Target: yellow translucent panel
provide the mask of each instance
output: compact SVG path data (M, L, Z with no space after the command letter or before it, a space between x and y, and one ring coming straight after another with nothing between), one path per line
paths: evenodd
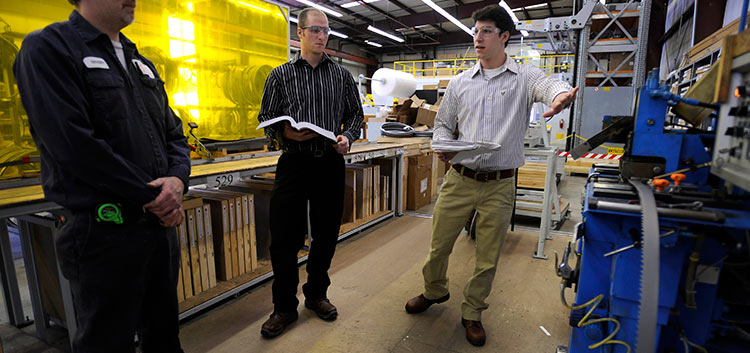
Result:
M196 119L196 121L200 120L200 110L196 109L190 109L189 112L192 118Z
M198 92L195 91L191 92L186 92L185 94L187 106L196 106L200 103L199 102Z
M169 17L168 20L168 32L170 37L175 38L181 38L181 31L180 22L181 22L178 18L174 17Z
M252 4L248 2L240 1L236 1L237 4L256 10L267 13L270 13L271 11L262 7L255 5Z
M175 106L186 106L186 100L184 91L179 93L177 93L173 94L173 100L172 105ZM178 113L178 116L182 116L182 115Z
M196 122L200 126L195 132L199 137L226 141L263 136L261 130L255 130L263 86L270 70L288 60L288 24L279 6L257 0L211 0L207 1L139 0L136 9L135 22L122 31L138 46L139 52L154 63L163 81L172 105L187 131L187 122ZM0 27L0 51L15 56L25 35L55 22L66 21L74 7L64 0L0 0L0 17L4 22ZM28 123L17 90L12 71L12 61L0 60L0 102L7 102L0 106L0 163L25 156L38 154L31 138ZM17 177L23 170L0 169L0 180L13 173Z

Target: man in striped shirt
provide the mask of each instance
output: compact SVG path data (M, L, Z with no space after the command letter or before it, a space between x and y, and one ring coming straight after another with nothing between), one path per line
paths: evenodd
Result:
M319 10L308 8L299 12L297 33L300 40L301 52L288 62L276 68L270 73L265 86L259 117L261 122L285 115L291 116L298 122L308 122L335 133L338 142L333 142L310 130L297 131L287 123L277 123L264 130L271 142L281 147L283 151L276 168L276 178L270 201L271 261L275 279L272 287L274 311L262 327L261 334L266 338L276 337L290 324L297 319L298 253L304 244L308 223L308 204L312 240L307 265L308 281L303 287L306 307L314 311L322 319L330 321L337 319L337 310L327 298L327 289L330 284L328 273L338 237L344 203L345 175L343 155L350 149L350 143L359 138L363 117L362 107L353 77L344 67L332 61L324 52L330 31L326 15Z
M449 84L435 120L433 140L453 139L457 125L457 140L474 142L479 141L501 144L502 150L484 154L454 162L444 179L434 211L431 249L423 269L424 281L424 292L406 303L406 311L413 314L422 312L432 305L449 300L447 272L448 260L456 239L473 210L477 210L476 260L474 273L465 286L462 307L462 323L466 330L466 337L471 344L480 346L485 343L486 335L481 322L481 313L489 307L485 300L490 293L500 252L511 216L514 197L514 169L524 165L523 142L531 107L534 102L543 102L553 108L543 115L548 117L558 113L573 101L577 91L564 82L550 79L540 69L530 65L518 64L504 52L514 24L507 12L499 5L490 5L474 13L474 45L479 61L473 68L458 75ZM442 161L452 160L456 153L436 153Z

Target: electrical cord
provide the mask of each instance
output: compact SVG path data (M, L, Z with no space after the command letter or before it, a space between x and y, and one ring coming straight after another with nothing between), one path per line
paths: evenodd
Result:
M600 341L592 344L587 347L590 349L595 349L606 344L619 344L625 346L627 349L627 353L631 353L631 348L629 344L623 341L613 339L619 331L620 327L620 324L618 320L611 318L601 318L589 320L589 318L599 304L603 299L604 295L600 294L584 304L576 306L570 306L565 299L565 285L564 280L561 283L561 288L560 295L562 304L570 310L579 310L590 307L588 311L580 321L578 322L577 327L582 328L589 325L605 322L611 322L616 325L613 331L606 337Z
M708 353L708 350L705 348L690 341L683 332L680 332L680 340L683 342L685 351L687 353L691 352L690 351L690 347L692 347L704 353Z

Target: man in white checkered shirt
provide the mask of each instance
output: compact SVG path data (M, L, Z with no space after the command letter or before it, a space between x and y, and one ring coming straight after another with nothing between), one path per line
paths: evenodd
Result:
M458 125L458 140L473 142L491 142L503 146L499 151L456 161L445 176L434 211L431 249L423 268L424 292L406 303L406 311L411 314L423 312L431 305L449 300L447 272L449 256L457 238L473 210L477 210L476 261L474 273L465 286L462 306L462 323L466 330L466 338L472 345L483 346L487 338L481 322L481 313L489 307L485 300L490 293L500 252L511 216L514 198L514 170L524 164L523 143L531 107L534 102L542 102L552 108L542 116L550 117L560 112L574 100L578 88L573 89L566 83L550 78L538 68L531 65L518 64L504 52L514 24L507 12L499 5L490 5L474 13L474 45L479 61L473 68L458 75L449 84L436 118L433 139L438 140L454 139L454 133ZM456 153L436 153L442 161L452 160Z

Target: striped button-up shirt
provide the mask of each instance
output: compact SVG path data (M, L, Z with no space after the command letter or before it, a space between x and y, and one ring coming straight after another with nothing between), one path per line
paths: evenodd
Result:
M361 103L353 77L346 68L332 61L325 52L321 61L314 69L298 52L291 60L272 70L266 82L258 118L261 122L285 115L291 116L298 122L308 122L339 135L346 136L352 144L359 136L364 116ZM287 152L312 152L325 149L327 145L332 145L331 141L319 136L301 143L283 138L281 134L280 123L266 128L265 132L272 145L278 145Z
M448 86L435 120L433 140L454 139L454 131L458 125L458 140L472 142L490 142L503 146L498 152L486 153L457 162L474 170L488 171L518 168L524 164L523 143L525 134L528 127L530 110L534 102L542 102L550 106L557 95L573 89L567 83L550 78L538 68L531 65L519 64L508 56L506 61L500 68L501 73L489 79L485 76L479 62L470 70L465 71L453 78Z

